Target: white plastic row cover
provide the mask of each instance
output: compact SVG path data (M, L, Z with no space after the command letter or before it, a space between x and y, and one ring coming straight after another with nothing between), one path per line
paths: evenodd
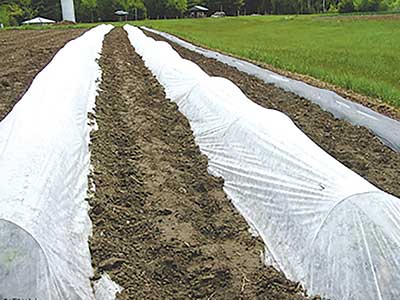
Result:
M105 34L112 29L112 25L101 25L65 45L56 55L47 67L37 75L28 91L0 125L0 298L37 299L43 300L56 299L94 299L90 278L93 274L88 243L88 239L91 232L91 224L88 214L88 203L84 200L87 196L89 164L89 130L87 114L94 107L97 86L96 82L101 74L96 60L100 55Z
M395 151L400 152L400 121L395 120L372 110L360 104L348 100L329 90L315 87L303 82L289 78L283 76L249 62L208 49L201 48L170 34L145 27L141 27L147 31L155 33L185 48L200 54L206 57L211 58L233 67L240 71L256 77L269 84L273 84L278 87L307 99L318 105L324 110L328 111L333 114L336 118L346 120L352 124L362 126L367 128L375 134L382 142Z
M125 29L134 48L143 58L146 65L164 87L168 98L177 103L180 111L189 119L197 143L203 153L209 157L209 173L225 178L224 190L251 226L260 234L266 245L268 258L292 280L301 281L310 293L319 294L330 299L353 300L400 299L400 200L380 190L341 164L321 149L299 130L287 116L280 112L263 108L252 102L229 80L209 76L195 64L182 58L165 42L152 40L137 28L127 25Z

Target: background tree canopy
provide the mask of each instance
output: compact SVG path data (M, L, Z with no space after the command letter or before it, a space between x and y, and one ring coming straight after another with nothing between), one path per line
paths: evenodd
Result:
M222 10L228 15L249 14L305 14L327 12L352 12L356 11L365 12L369 11L390 10L396 11L400 10L400 0L74 0L76 12L77 20L81 22L108 21L115 21L119 18L113 13L117 10L124 10L129 13L128 19L132 20L136 18L140 19L149 18L155 19L166 18L179 18L187 15L187 10L195 5L201 5L209 8L210 13ZM56 20L61 20L60 0L0 0L0 23L7 25L18 25L24 20L38 16L44 17Z

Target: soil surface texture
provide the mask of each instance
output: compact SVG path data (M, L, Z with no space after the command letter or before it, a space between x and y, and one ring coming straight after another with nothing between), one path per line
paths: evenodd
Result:
M353 125L346 121L336 119L331 113L324 111L317 105L308 100L268 84L257 78L241 72L235 68L191 51L170 42L158 35L146 31L146 34L158 40L163 40L169 43L184 58L192 61L197 64L209 75L227 78L237 85L246 95L249 99L266 108L278 110L288 115L301 130L325 151L352 170L379 188L400 198L400 187L398 183L400 176L400 154L386 146L372 133L366 128Z
M223 180L207 174L207 159L200 152L195 143L188 121L177 109L176 105L166 99L163 89L143 63L129 43L126 32L121 28L116 28L106 36L100 61L102 76L95 117L99 129L93 132L91 149L93 169L92 177L97 189L89 200L92 207L90 213L93 224L93 236L90 243L96 280L104 272L125 289L119 294L118 299L175 299L213 299L254 299L295 300L305 299L300 285L289 281L280 273L273 268L264 266L261 260L263 245L259 239L251 236L246 222L235 209L222 190Z
M34 78L50 61L59 49L64 46L67 42L81 35L86 30L82 29L69 29L67 30L0 30L0 121L10 112L13 107L20 99L29 87Z

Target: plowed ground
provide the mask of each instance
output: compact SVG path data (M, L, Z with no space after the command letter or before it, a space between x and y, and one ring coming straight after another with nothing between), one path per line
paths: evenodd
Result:
M93 236L90 242L96 279L105 271L124 288L118 299L252 299L293 300L306 299L300 285L287 280L284 275L271 267L264 266L261 260L263 245L260 240L251 236L245 221L234 208L222 190L223 181L207 174L207 161L196 145L188 122L173 103L166 99L163 89L147 69L128 41L126 34L120 27L106 36L100 61L102 76L95 117L100 129L92 133L92 162L94 169L92 177L97 189L89 200L92 207L90 214L93 224ZM263 106L283 111L310 137L327 152L378 187L399 197L400 155L385 146L367 130L336 119L308 101L262 82L214 60L207 58L173 45L182 56L195 62L211 75L226 77L239 86L250 99ZM58 49L68 41L82 34L83 30L36 31L0 31L0 121L4 118L27 89L34 77L51 59Z
M90 201L93 208L90 214L94 227L91 249L97 277L103 272L108 272L115 281L125 288L119 297L125 299L253 299L297 300L305 299L298 284L288 281L283 274L262 264L260 256L264 248L259 239L252 237L245 221L234 208L223 192L221 179L210 176L207 172L207 159L200 152L196 145L188 122L175 105L166 99L162 88L132 48L123 29L117 28L105 37L100 63L103 74L100 93L97 99L96 119L100 129L93 133L92 158L96 191Z
M50 61L59 49L64 46L67 42L81 35L86 30L82 29L70 29L68 30L0 30L0 121L5 117L26 91L34 78Z

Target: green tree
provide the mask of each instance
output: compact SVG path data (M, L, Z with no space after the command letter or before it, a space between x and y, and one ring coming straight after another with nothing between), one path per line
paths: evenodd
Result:
M144 3L149 17L154 19L165 18L170 18L179 17L183 15L187 8L187 0L145 0Z
M4 25L4 26L8 26L13 25L12 23L13 21L10 15L10 13L8 5L2 4L4 5L0 5L0 23Z
M95 10L97 6L97 0L81 0L81 8L82 8L89 11L90 13L91 22L94 22L94 16Z
M189 9L197 5L203 6L207 6L207 1L205 0L188 0L187 3L187 8Z
M246 14L268 14L272 13L272 5L271 0L247 0L244 7L246 12Z
M120 9L118 4L113 0L97 0L97 7L96 12L98 17L100 21L115 21L119 18L113 13L118 9Z
M61 6L60 1L50 0L32 0L32 4L33 8L37 11L37 16L40 16L55 20L61 20Z
M361 0L357 8L358 11L364 12L377 11L380 9L381 5L381 1L379 0Z
M117 2L121 7L121 8L129 13L129 15L134 17L135 18L142 18L146 17L146 8L144 4L143 0L117 0Z
M163 11L163 1L155 0L144 0L144 3L147 10L148 16L152 19L156 19L163 18L164 15L162 9Z
M184 12L187 10L187 0L166 0L165 3L164 9L166 9L166 15L169 17L175 17L179 16L182 17Z
M353 0L341 0L339 4L338 9L340 13L348 13L356 11L354 5Z
M400 0L396 0L398 1L394 1L393 4L392 2L390 6L392 10L400 10Z
M236 15L240 9L244 6L245 2L244 0L208 0L207 3L208 6L212 13L213 12L221 10L225 12L226 14L231 15Z
M0 16L1 20L0 22L8 26L11 25L17 25L24 20L32 18L37 15L37 10L33 6L31 0L12 0L8 1L0 1Z

